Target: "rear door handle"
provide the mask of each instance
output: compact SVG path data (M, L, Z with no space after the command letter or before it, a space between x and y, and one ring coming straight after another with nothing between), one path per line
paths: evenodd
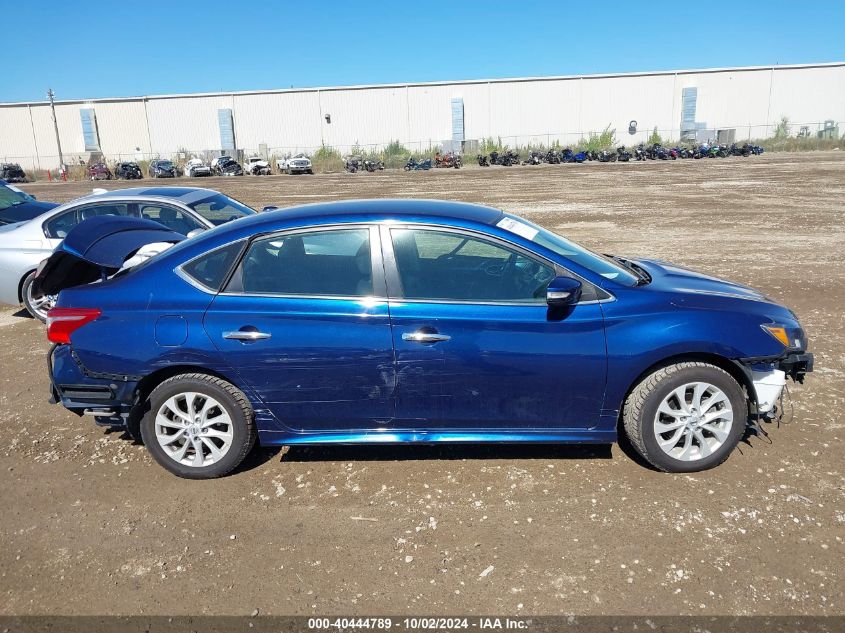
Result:
M272 334L253 330L240 330L234 331L223 332L223 338L232 340L249 341L256 341L270 338Z
M432 332L417 331L415 332L402 334L402 340L406 341L422 343L432 343L451 340L451 336Z

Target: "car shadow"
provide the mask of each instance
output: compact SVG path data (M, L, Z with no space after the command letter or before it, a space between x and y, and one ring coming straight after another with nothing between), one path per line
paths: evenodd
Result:
M519 444L399 444L397 445L324 445L316 446L292 445L279 450L281 462L356 461L479 460L612 459L611 445Z

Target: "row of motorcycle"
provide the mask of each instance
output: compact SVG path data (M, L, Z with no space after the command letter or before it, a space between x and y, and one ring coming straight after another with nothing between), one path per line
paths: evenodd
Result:
M632 161L714 158L724 158L730 156L743 156L760 155L765 151L762 147L748 143L742 144L702 144L690 147L685 146L665 147L658 143L647 145L641 143L631 151L620 145L615 151L609 150L594 151L586 150L576 151L568 147L561 150L552 149L545 151L530 151L526 159L521 159L519 153L513 150L493 151L488 155L478 154L476 158L479 166L486 167L493 165L505 166L574 163L581 163L590 161L607 162L627 162Z
M413 171L428 170L432 168L460 168L463 164L461 155L450 152L443 154L437 151L433 160L429 158L419 160L413 157L409 158L403 168L406 171Z

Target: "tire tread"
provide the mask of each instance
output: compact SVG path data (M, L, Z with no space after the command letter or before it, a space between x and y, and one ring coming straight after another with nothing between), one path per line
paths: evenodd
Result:
M240 446L231 449L237 449L239 453L231 468L224 471L213 473L193 473L189 471L179 476L194 479L205 479L222 477L236 468L240 465L252 449L257 439L257 432L254 420L254 414L251 404L242 391L224 379L212 375L199 372L194 372L175 375L163 381L150 392L148 399L152 400L155 396L156 392L166 388L175 383L191 380L215 386L223 391L232 398L236 407L240 409L247 423L247 436Z
M668 472L667 468L661 465L649 451L644 440L643 432L644 410L647 398L664 382L671 379L681 371L691 369L705 369L717 371L733 382L736 380L726 371L712 364L698 361L686 361L662 367L645 377L631 392L625 402L623 409L623 424L625 432L629 440L638 453L650 464L661 471ZM732 451L726 451L723 457L717 464L725 461Z

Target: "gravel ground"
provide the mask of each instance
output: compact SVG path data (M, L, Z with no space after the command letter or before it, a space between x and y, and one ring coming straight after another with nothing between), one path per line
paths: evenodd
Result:
M0 614L241 614L488 613L531 614L845 614L845 518L843 422L836 411L845 401L845 347L843 343L845 152L828 152L666 163L577 165L201 180L254 206L348 198L408 196L457 199L501 206L605 252L663 258L762 289L796 310L808 332L818 366L805 385L790 388L794 407L783 424L768 424L769 438L750 438L718 469L695 475L666 475L644 468L617 447L346 447L257 450L236 474L212 482L178 480L153 463L142 447L47 403L44 327L11 308L0 311L0 501ZM90 191L90 183L25 185L41 199L63 201Z

